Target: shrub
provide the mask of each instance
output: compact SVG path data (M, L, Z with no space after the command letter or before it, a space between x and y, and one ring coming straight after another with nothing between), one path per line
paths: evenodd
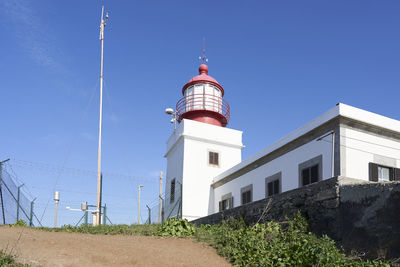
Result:
M350 260L342 253L337 249L333 240L326 236L318 237L308 231L308 225L305 219L299 215L284 223L270 222L247 227L242 219L225 222L220 225L208 226L201 226L196 233L196 237L201 241L205 241L217 249L218 253L231 261L236 266L390 266L382 262L365 262Z
M20 220L16 221L13 225L12 223L12 226L27 226L26 222L22 220Z
M158 231L158 235L163 236L168 236L181 237L190 236L194 234L195 232L195 226L190 223L185 219L181 219L169 218L160 226Z

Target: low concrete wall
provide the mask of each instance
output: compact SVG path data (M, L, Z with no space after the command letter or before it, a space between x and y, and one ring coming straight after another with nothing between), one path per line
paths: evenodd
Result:
M236 218L240 216L249 224L253 224L258 221L263 222L270 220L284 220L286 216L292 216L299 211L307 218L311 230L318 235L327 234L348 252L352 250L366 253L367 257L372 258L379 256L390 258L400 257L400 182L380 183L373 183L342 177L336 177L297 189L285 192L275 196L257 201L195 220L194 224L216 224L230 217ZM260 218L267 205L269 209L260 220Z

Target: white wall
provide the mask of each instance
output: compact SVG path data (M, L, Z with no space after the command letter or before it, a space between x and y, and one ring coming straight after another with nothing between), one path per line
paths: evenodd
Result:
M240 206L241 202L240 189L250 184L253 184L253 201L259 200L266 197L265 186L265 178L280 172L282 173L282 192L294 189L299 187L299 164L318 156L322 154L322 180L331 178L332 165L331 161L332 157L332 145L330 136L321 141L314 140L275 159L233 180L214 189L214 210L208 214L211 214L219 211L219 202L222 196L229 193L232 193L234 207Z
M169 194L171 180L174 178L182 182L183 190L183 203L182 208L183 218L191 220L208 215L213 205L212 193L210 191L210 187L212 180L215 176L237 164L241 161L242 137L242 132L235 130L190 120L184 119L169 139L167 143L167 152L165 157L167 158L167 175L166 194ZM209 151L215 152L219 152L219 167L208 165L208 157ZM171 208L169 204L166 209ZM165 212L166 216L169 213Z
M184 146L183 139L180 139L172 149L168 152L167 163L166 179L165 190L165 203L164 214L165 218L170 214L173 207L176 202L180 197L178 189L179 187L179 183L182 183L183 171L184 153ZM171 183L172 179L176 179L175 192L175 201L172 203L170 203L170 197ZM171 216L176 216L177 209L173 209L175 210Z
M391 167L400 168L400 142L393 139L354 129L345 128L341 128L341 160L342 162L341 175L347 177L368 180L369 178L369 162Z

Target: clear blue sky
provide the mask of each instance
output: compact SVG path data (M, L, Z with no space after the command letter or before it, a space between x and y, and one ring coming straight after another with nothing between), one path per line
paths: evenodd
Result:
M159 170L165 171L165 143L173 129L163 109L173 107L181 96L181 88L192 76L197 75L202 46L202 37L206 38L209 74L218 80L225 89L225 97L231 106L230 128L242 130L244 144L243 159L250 156L341 102L400 120L399 100L400 96L400 1L320 1L102 1L2 0L0 4L0 58L1 102L0 160L12 158L9 166L37 199L36 212L41 215L55 188L61 192L60 224L76 223L81 214L65 211L65 206L78 207L83 200L95 204L96 190L98 103L98 88L100 43L98 39L101 5L104 4L110 15L105 34L105 74L106 88L104 104L103 154L104 186L104 202L108 203L110 220L117 223L131 223L137 221L137 185L144 184L142 204L149 203L157 199ZM51 200L42 221L49 226L52 222L54 204ZM60 171L62 166L77 169ZM94 91L93 101L87 105ZM147 214L143 205L143 217Z

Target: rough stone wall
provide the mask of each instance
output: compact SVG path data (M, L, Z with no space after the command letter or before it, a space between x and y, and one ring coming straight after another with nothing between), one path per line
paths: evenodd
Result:
M353 250L365 252L369 258L381 257L390 258L400 258L400 182L392 182L388 183L379 183L357 184L348 185L340 184L340 210L339 208L341 226L338 232L339 242L347 251Z
M274 196L201 218L192 222L196 224L215 224L231 217L235 218L242 217L249 224L271 220L284 220L286 215L290 217L299 211L307 218L311 231L319 235L327 234L348 252L352 250L366 253L367 257L372 258L379 256L390 258L400 257L400 182L380 183L371 183L343 177L335 177L321 182L279 194ZM262 216L264 209L268 211Z

